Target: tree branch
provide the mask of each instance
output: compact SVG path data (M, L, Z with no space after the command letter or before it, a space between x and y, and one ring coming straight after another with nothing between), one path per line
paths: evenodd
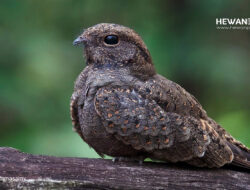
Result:
M35 155L23 153L15 149L2 147L0 150L0 189L15 189L22 188L35 189L42 188L51 189L55 188L64 189L120 189L158 189L156 190L165 189L226 189L238 190L243 189L250 189L250 173L233 169L227 168L218 169L196 168L190 166L161 163L143 163L143 165L133 162L122 162L114 163L110 160L61 157Z

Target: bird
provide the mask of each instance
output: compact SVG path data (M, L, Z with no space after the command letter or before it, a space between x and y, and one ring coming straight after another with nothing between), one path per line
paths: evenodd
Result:
M140 36L134 30L122 25L110 23L100 23L85 29L81 35L74 40L73 45L83 45L83 50L86 66L75 81L74 90L71 98L70 109L73 128L87 144L91 147L102 157L106 155L110 156L117 160L133 160L142 161L147 158L168 163L185 163L197 167L219 168L225 165L234 165L243 168L250 169L250 149L230 135L224 128L209 117L197 99L178 84L162 76L156 72L149 50Z

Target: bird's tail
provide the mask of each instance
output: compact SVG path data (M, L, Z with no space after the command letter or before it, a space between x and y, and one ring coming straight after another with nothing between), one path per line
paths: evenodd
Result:
M228 144L232 151L234 155L234 160L233 158L232 165L234 165L240 167L245 168L250 170L250 149L248 149L248 148L244 146L244 148L242 148L238 146L236 145L238 144L233 144L230 142L226 143Z

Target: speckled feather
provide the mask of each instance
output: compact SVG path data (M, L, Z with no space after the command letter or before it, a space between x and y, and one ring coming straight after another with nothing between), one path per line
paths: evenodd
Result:
M213 120L209 118L197 100L190 94L177 84L157 74L152 63L150 54L140 36L130 29L121 25L104 23L96 25L85 30L79 38L84 39L84 50L87 66L79 76L75 83L75 88L71 100L71 115L74 128L82 138L86 142L92 147L102 156L106 154L115 157L136 157L141 156L163 161L174 162L183 161L195 166L202 167L219 167L231 163L241 167L250 168L249 149L234 138ZM108 35L115 35L119 37L119 43L112 45L104 44L104 38Z

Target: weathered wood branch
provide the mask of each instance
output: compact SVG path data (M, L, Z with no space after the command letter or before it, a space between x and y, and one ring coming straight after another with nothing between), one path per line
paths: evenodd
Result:
M12 148L0 148L0 189L16 189L20 188L35 189L41 188L50 189L99 189L159 189L230 189L235 190L246 189L250 190L250 174L246 171L238 171L234 169L227 168L217 169L201 169L183 165L177 165L161 163L143 163L143 166L133 162L120 162L114 163L110 160L98 159L59 157L26 154Z

